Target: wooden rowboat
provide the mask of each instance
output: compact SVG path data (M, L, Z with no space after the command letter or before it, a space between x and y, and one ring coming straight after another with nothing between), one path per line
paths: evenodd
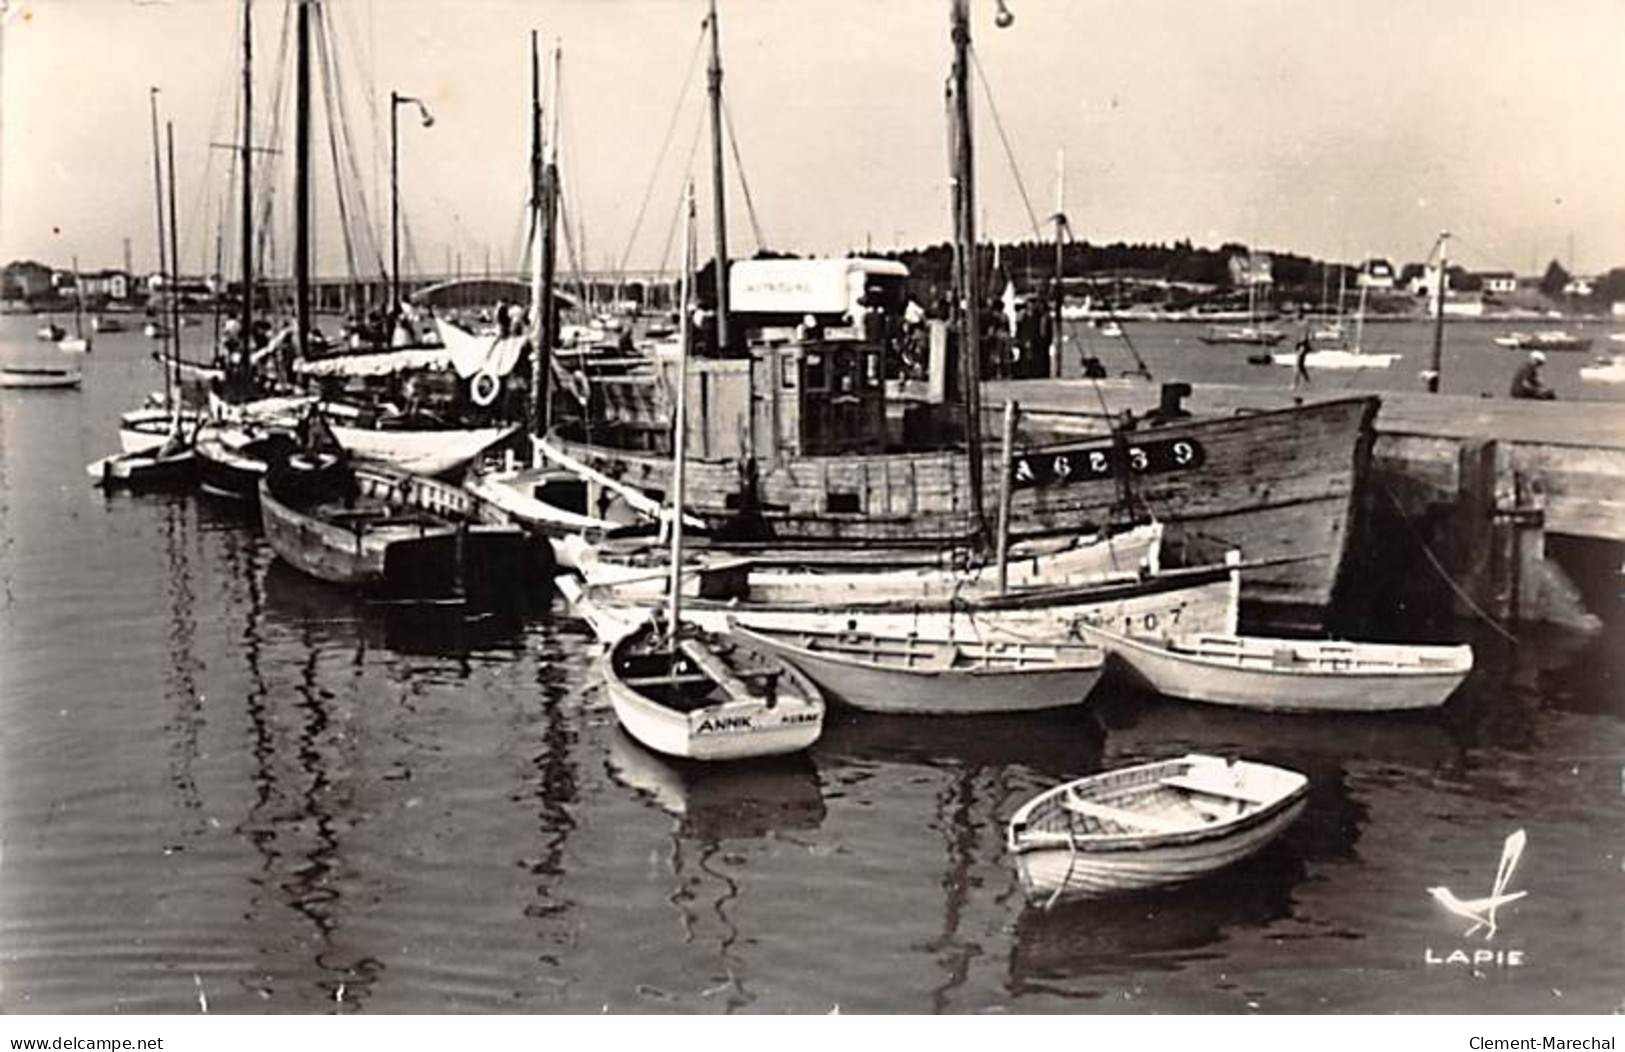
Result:
M830 696L863 710L892 714L957 715L1022 712L1082 704L1101 676L1105 653L1095 646L1073 643L937 641L856 631L778 631L735 626L734 634L781 657L808 674Z
M176 421L167 439L157 447L141 452L123 452L102 458L88 465L86 470L96 484L108 489L153 489L162 487L190 485L196 478L195 429L187 430Z
M674 646L657 626L649 624L616 642L604 660L604 673L614 712L626 731L650 749L670 756L698 760L729 760L785 754L808 748L821 734L825 706L817 685L797 669L744 639L683 628Z
M1308 779L1300 773L1263 764L1191 753L1177 759L1149 763L1090 776L1047 790L1021 806L1009 822L1006 841L1028 900L1046 908L1063 901L1148 890L1198 879L1256 853L1283 832L1299 815L1307 803Z
M1127 635L1095 625L1082 625L1080 634L1105 648L1144 684L1167 696L1268 711L1293 712L1380 712L1432 708L1443 704L1473 668L1471 646L1408 645L1283 639L1216 634L1183 634L1158 640Z

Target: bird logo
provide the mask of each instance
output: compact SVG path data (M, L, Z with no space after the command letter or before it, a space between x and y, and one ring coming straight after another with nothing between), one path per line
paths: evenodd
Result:
M1463 936L1469 937L1484 928L1486 940L1493 938L1497 929L1496 915L1500 907L1526 896L1528 891L1507 892L1506 888L1526 846L1526 834L1522 828L1506 837L1491 892L1487 897L1465 900L1459 899L1448 887L1436 886L1427 889L1429 894L1449 911L1473 922Z

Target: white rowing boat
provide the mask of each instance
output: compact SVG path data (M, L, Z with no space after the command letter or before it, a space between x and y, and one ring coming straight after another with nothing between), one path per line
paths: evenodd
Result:
M883 636L868 632L788 632L735 627L735 635L774 653L808 674L827 695L870 712L924 715L968 715L1032 711L1082 704L1100 679L1105 655L1098 647L1078 643L966 642L923 640L906 636Z
M684 628L674 642L652 623L616 642L604 659L604 676L615 716L628 733L652 750L674 757L698 760L732 760L778 755L807 749L821 734L825 705L817 686L795 667L741 639Z
M1205 633L1183 634L1162 639L1148 639L1086 624L1079 631L1123 663L1142 683L1167 696L1266 711L1291 712L1376 712L1431 708L1442 704L1472 670L1473 652L1468 645L1413 645L1283 639Z
M1301 773L1257 763L1191 753L1178 759L1148 763L1083 778L1047 790L1020 807L1009 822L1006 843L1029 901L1046 908L1063 901L1149 890L1199 879L1254 854L1281 834L1299 815L1307 804L1308 780Z

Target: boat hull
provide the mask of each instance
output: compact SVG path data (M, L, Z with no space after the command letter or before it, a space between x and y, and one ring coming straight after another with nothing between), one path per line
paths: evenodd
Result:
M622 673L632 651L645 643L641 633L624 637L604 656L603 673L612 707L623 728L646 747L668 756L699 761L739 760L789 754L809 748L821 734L825 707L816 687L793 668L784 670L795 681L772 705L765 699L733 700L683 711L659 703L632 685Z
M1163 455L1163 464L1133 478L1133 498L1164 525L1164 562L1188 565L1212 563L1238 543L1255 569L1248 573L1243 597L1249 621L1299 631L1319 631L1336 596L1361 480L1368 469L1377 399L1350 398L1240 416L1193 418L1128 434L1129 445ZM788 545L874 545L946 547L971 543L976 533L965 453L945 450L919 453L785 458L757 469L753 485L746 482L736 460L690 459L687 469L685 510L703 520L715 537ZM1011 532L1014 540L1076 535L1112 521L1122 508L1121 485L1111 471L1113 440L1103 434L1032 435L1021 447L1022 462L1042 465L1043 484L1017 486L1011 497ZM567 456L647 493L667 492L670 465L662 456L555 440ZM1002 481L997 457L988 457L983 490L996 494ZM1108 465L1104 473L1073 470L1057 482L1058 457L1070 468L1097 459ZM830 513L829 494L838 492L856 499L849 512Z
M200 432L195 445L199 487L216 496L252 505L259 500L259 487L272 462L288 456L299 448L293 434L284 432L256 433L229 427L206 428Z
M865 711L899 715L931 715L954 716L1030 712L1083 704L1101 677L1103 664L1084 665L1074 664L1016 670L996 669L903 669L845 660L799 646L786 646L775 639L746 629L743 634L752 642L780 656L805 672L828 696Z
M440 430L393 430L361 428L334 423L330 425L334 437L356 460L384 465L395 470L421 476L442 476L461 470L483 451L512 434L513 428L450 429Z
M1434 671L1423 667L1362 672L1352 656L1345 668L1320 670L1269 665L1267 658L1253 661L1253 668L1173 651L1155 641L1140 640L1083 626L1082 633L1106 649L1129 674L1143 685L1169 697L1256 710L1287 713L1332 713L1389 712L1440 707L1459 686L1471 669L1471 650L1463 647L1399 648L1375 647L1371 650L1438 651L1438 661ZM1274 645L1285 655L1297 646L1312 647L1316 644L1290 640L1258 640L1263 651ZM1351 654L1358 652L1359 644L1350 645Z
M75 369L64 369L7 367L0 370L0 387L26 389L68 389L80 387L82 378L80 372Z
M103 458L87 466L87 472L98 484L108 488L141 489L191 485L196 480L196 457L191 449L169 456L158 456L147 453L122 453Z
M1230 626L1191 629L1195 631L1233 632L1237 617L1240 573L1232 568L1217 568L1165 572L1150 578L1072 590L1047 590L975 601L942 600L900 603L826 605L812 604L759 604L700 598L684 601L684 618L709 631L725 631L732 620L751 628L821 633L850 631L859 627L878 635L907 636L925 640L961 640L978 644L1035 643L1075 640L1079 623L1107 624L1153 634L1184 631L1183 625ZM642 626L660 609L659 601L649 598L620 599L609 589L584 587L574 578L559 578L558 585L576 611L605 642L615 641Z
M384 522L346 524L297 507L278 495L268 476L258 484L261 520L268 543L280 558L305 574L338 585L366 590L381 598L426 601L483 601L532 578L534 554L525 536L517 528L482 524L471 506L473 500L457 488L425 478L362 470L355 471L356 498L396 501L402 510L432 512L439 521L422 518L399 524Z
M1198 880L1247 859L1277 838L1302 814L1308 800L1301 798L1258 822L1226 836L1192 842L1113 852L1075 852L1061 845L1016 854L1017 872L1029 901L1038 906L1148 891Z
M1010 819L1005 842L1029 902L1047 908L1060 902L1150 891L1201 879L1250 857L1281 835L1299 816L1307 805L1308 779L1296 772L1255 763L1194 754L1179 759L1148 763L1082 779L1047 790L1022 805Z

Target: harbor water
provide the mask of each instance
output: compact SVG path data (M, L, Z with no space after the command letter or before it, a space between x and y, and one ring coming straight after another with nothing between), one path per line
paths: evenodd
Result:
M1514 646L1486 626L1455 625L1479 650L1476 671L1444 710L1419 716L1350 718L1266 716L1145 697L1104 681L1087 706L1029 718L882 718L832 708L824 737L805 757L700 770L652 756L620 732L595 673L598 646L542 587L524 616L467 620L372 605L302 577L274 559L253 516L202 495L104 495L91 487L83 465L117 448L116 417L161 382L148 341L138 332L98 335L77 392L0 390L0 1010L9 1013L1082 1012L1605 1012L1625 1010L1625 658L1618 578L1587 582L1588 599L1607 627L1596 637L1530 630ZM1004 821L1028 796L1065 778L1188 750L1240 755L1304 771L1313 786L1305 815L1261 856L1215 879L1166 894L1042 910L1026 905L1003 847ZM1160 378L1289 384L1290 370L1246 365L1244 349L1203 348L1196 326L1127 325ZM1502 394L1518 356L1490 344L1498 326L1452 327L1445 390ZM1428 896L1442 884L1463 900L1489 894L1505 837L1521 827L1529 844L1508 888L1528 895L1502 909L1490 940ZM1414 389L1432 335L1426 324L1375 325L1368 346L1405 354L1394 369L1359 382ZM1548 378L1565 401L1621 397L1577 378L1588 355L1552 355ZM0 357L62 356L32 337L40 318L0 318ZM1340 390L1352 377L1325 373L1314 384ZM1114 373L1131 359L1100 351Z

